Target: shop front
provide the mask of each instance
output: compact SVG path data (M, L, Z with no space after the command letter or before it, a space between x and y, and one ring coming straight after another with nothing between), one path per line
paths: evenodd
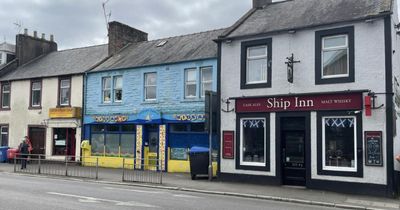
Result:
M309 188L324 189L361 193L373 189L378 193L384 193L386 189L386 166L384 162L385 154L385 119L382 113L384 110L377 109L371 112L371 98L366 90L354 91L283 95L275 96L230 98L235 101L235 112L222 114L221 126L222 130L222 145L221 174L223 179L237 179L269 184L305 186ZM234 127L228 124L231 120L237 122ZM383 175L377 177L377 173Z

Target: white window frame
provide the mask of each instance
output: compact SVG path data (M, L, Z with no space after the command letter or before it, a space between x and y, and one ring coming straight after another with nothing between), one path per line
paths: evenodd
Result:
M149 73L144 73L144 100L147 101L156 101L157 99L157 94L158 96L157 91L157 72L147 72ZM147 88L150 87L155 87L156 91L155 92L155 96L156 94L155 98L147 98ZM151 74L154 74L156 79L155 84L156 85L151 85L147 84L147 76Z
M112 87L113 85L113 89L112 93L113 97L113 101L117 103L121 103L123 100L123 77L121 76L114 76L112 80L113 82ZM121 90L121 100L116 100L116 92L117 90ZM119 77L121 80L121 86L120 88L116 88L116 81Z
M200 70L200 78L201 86L200 84L201 97L203 98L205 97L204 84L211 84L211 88L212 90L213 80L213 68L211 67L201 67ZM203 71L205 71L206 70L210 70L211 74L211 80L203 80Z
M69 78L65 78L67 79L60 79L60 87L59 94L60 96L59 95L60 106L69 106L71 103L71 79ZM69 103L65 104L62 103L62 90L65 89L69 89L69 91L70 91L68 96L67 96L69 100ZM64 86L62 85L63 81L68 81L68 86Z
M347 34L339 34L341 35L328 36L322 37L321 44L321 71L322 79L336 78L349 77L350 73L349 66L350 66L349 61L350 63L349 50L350 50L349 45L349 35ZM343 50L346 49L347 51L347 74L343 74L331 75L325 76L324 73L324 52L326 52L338 50ZM346 43L345 45L332 47L325 48L324 44L326 39L338 38L339 37L345 37Z
M112 77L108 76L106 77L102 77L102 85L101 83L102 87L102 101L104 104L108 104L112 102ZM107 102L105 99L105 91L110 91L110 98ZM108 88L105 87L105 81L106 79L110 79L110 87Z
M357 117L355 116L326 116L322 117L322 154L323 170L332 171L352 172L357 172L358 168L357 169L358 164L357 151L357 140L358 142L357 135ZM354 167L352 167L326 166L326 152L325 147L326 149L325 138L325 121L326 119L330 119L332 118L352 118L354 121L354 127L353 125L354 133Z
M42 97L42 81L34 81L32 82L31 93L31 107L41 107ZM35 105L33 104L34 102L34 95L35 97L34 93L35 91L39 91L40 95L40 100L39 104ZM39 83L40 84L40 88L36 88L35 90L34 85L35 83Z
M197 68L188 68L184 70L184 95L185 99L190 99L197 98L198 96L197 83L198 79L197 77L198 71L197 73ZM186 89L187 85L195 85L196 87L195 92L195 96L188 96L187 94L187 90L186 92L187 88ZM187 73L190 71L194 71L195 75L196 75L196 79L193 81L188 81L187 78Z
M267 167L267 152L265 148L266 148L267 141L267 137L266 126L268 126L267 123L267 119L263 117L251 117L247 118L240 118L240 149L239 147L240 153L240 165L245 166ZM246 120L264 120L264 147L263 145L264 153L264 163L251 162L247 162L243 161L243 133L244 135L243 128L243 121L245 121Z
M10 108L11 100L11 87L10 83L6 84L1 85L1 108L6 109ZM3 106L4 102L4 94L8 94L7 93L9 94L9 102L8 106ZM4 86L5 86L7 85L9 86L9 90L8 91L4 91Z
M268 81L268 45L259 45L255 46L247 47L246 69L246 85L254 84L267 83ZM259 60L262 59L266 59L267 61L267 67L263 70L265 70L265 80L253 81L248 82L249 78L248 76L249 74L249 62L252 60ZM265 53L264 55L256 56L250 56L250 50L256 48L262 48L264 47L265 49Z

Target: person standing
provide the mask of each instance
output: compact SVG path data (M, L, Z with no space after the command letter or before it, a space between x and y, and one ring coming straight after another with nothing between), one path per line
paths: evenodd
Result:
M27 160L29 153L29 147L28 142L27 144L25 137L24 139L20 145L19 148L19 152L21 156L21 169L26 169Z

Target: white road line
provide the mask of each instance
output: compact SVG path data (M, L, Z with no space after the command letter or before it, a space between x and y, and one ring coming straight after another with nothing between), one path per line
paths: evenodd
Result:
M113 203L118 206L134 206L139 207L156 208L160 208L160 207L143 203L138 202L134 201L129 201L127 202L114 200L108 199L98 198L86 196L77 195L61 193L53 192L47 192L47 194L48 194L67 197L76 198L78 199L78 201L87 203L104 202Z
M153 191L137 190L133 189L119 188L108 187L104 187L104 189L113 190L127 191L132 192L144 193L155 194L160 194L165 193L167 192Z
M196 196L181 194L175 194L172 196L176 197L185 198L190 198L199 199L203 197L200 197Z

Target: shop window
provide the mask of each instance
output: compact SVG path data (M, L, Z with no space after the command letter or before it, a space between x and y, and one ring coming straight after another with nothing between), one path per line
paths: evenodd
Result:
M92 154L96 156L103 156L104 154L104 142L105 138L104 134L93 134L92 132L91 139L91 144Z
M316 84L344 83L345 82L354 82L354 27L344 27L346 28L330 29L331 30L317 31L316 34Z
M186 69L185 72L185 98L196 98L197 96L197 71L194 67L194 69Z
M104 132L105 130L105 125L99 125L101 124L97 125L92 125L91 128L91 132Z
M120 134L106 134L105 139L106 137L105 144L105 155L108 156L119 156L119 138Z
M62 106L70 106L71 87L71 79L69 78L67 79L61 79L59 83L59 105Z
M271 87L271 75L272 43L272 39L266 39L262 40L258 40L245 42L242 43L241 74L241 89L256 88L260 88Z
M65 128L56 128L54 129L53 130L53 155L66 155L67 135L67 129Z
M5 84L1 84L1 99L0 97L1 104L1 108L4 109L9 109L10 107L10 101L11 87L10 83L3 83Z
M319 164L318 169L319 174L326 175L360 176L362 172L362 151L361 128L361 120L359 116L337 115L326 115L319 117L319 126L318 130L320 138L318 145L318 160Z
M122 132L136 132L136 126L134 125L123 125L121 126L122 128L121 127Z
M42 85L42 81L35 80L37 81L31 81L31 108L39 108L41 107L41 103Z
M193 123L191 124L190 125L190 131L193 132L205 132L205 124L203 123Z
M188 132L188 124L171 124L170 127L170 132Z
M113 93L114 91L114 102L122 102L122 89L123 83L122 76L118 76L114 77L114 82L113 84L114 88Z
M0 146L8 146L8 137L9 135L8 130L8 126L0 126Z
M121 144L120 142L121 148L121 156L126 157L134 157L134 150L136 139L136 135L134 134L122 134L121 137Z
M156 100L157 98L157 73L148 73L144 74L145 81L144 88L145 100Z
M111 77L103 77L102 80L102 97L103 103L111 103Z
M107 131L112 132L118 132L120 128L120 126L118 125L108 125L107 127Z
M201 77L201 96L204 97L205 97L205 92L207 91L211 91L212 89L212 68L210 67L204 67L200 69Z

